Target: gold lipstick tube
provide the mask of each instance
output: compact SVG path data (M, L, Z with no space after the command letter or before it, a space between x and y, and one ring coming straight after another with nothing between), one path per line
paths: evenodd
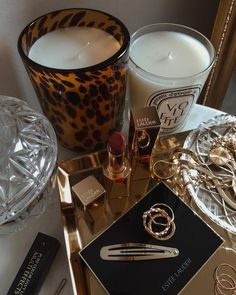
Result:
M114 153L108 143L108 157L106 161L103 166L103 173L105 177L105 187L106 191L105 200L105 209L108 214L113 220L120 216L128 207L130 176L131 167L128 160L125 140L121 134L117 132L119 139L123 138L124 142L122 144L124 145L120 147L120 152Z
M154 147L157 142L160 133L161 123L157 111L156 107L153 106L149 107L133 108L130 115L129 138L129 143L131 159L131 172L130 195L131 199L138 200L143 196L144 196L148 189L150 180L150 160L152 153Z

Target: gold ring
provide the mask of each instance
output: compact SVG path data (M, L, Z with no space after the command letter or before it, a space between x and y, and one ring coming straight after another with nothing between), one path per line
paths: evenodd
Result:
M174 234L176 229L175 223L173 221L170 225L170 226L166 232L162 235L161 235L156 232L149 233L156 239L161 240L167 240L171 238Z
M137 136L138 146L142 149L143 149L149 146L150 142L150 137L147 131L145 130L140 130L137 132L138 138Z
M229 291L233 291L233 295L235 293L236 289L236 281L232 275L231 273L233 273L234 273L236 279L236 269L231 265L226 263L222 263L215 269L215 273L214 274L216 282L215 289L216 290L218 294L223 294L222 291L223 290ZM220 268L225 268L224 272L220 273ZM227 271L227 267L231 274L226 272Z
M160 206L165 208L163 209L166 213L165 207L166 208L170 211L171 215L171 217L168 213L167 211L168 216L172 219L170 219L170 223L174 221L174 213L172 209L169 205L162 203L155 203L151 208L151 209L155 209L156 207L160 209L161 209Z
M155 162L152 169L155 176L159 179L164 180L168 179L172 177L177 173L178 173L178 169L179 167L178 163L170 162L163 160L159 160Z
M143 215L143 224L144 228L150 235L156 239L161 240L166 240L170 238L174 235L176 228L174 221L174 213L171 207L163 203L155 203L149 210L144 212ZM162 218L162 219L166 220L166 222L162 222L158 220Z

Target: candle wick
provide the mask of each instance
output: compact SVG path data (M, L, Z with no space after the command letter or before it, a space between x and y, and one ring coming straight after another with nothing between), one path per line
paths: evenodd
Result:
M168 59L173 59L173 53L174 52L170 51L168 53Z
M89 40L80 50L77 54L78 55L76 55L79 60L80 58L81 53L85 53L84 52L90 44Z

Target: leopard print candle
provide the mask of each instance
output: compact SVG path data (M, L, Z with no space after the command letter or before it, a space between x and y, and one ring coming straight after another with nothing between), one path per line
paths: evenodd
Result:
M127 77L128 52L130 37L128 31L122 22L114 17L103 12L87 9L74 8L52 12L40 17L29 24L21 33L18 40L18 50L41 105L43 111L52 124L56 132L58 140L63 146L73 150L84 151L98 150L105 145L111 132L122 129L123 119L123 113L125 105L126 82ZM35 62L28 57L32 45L42 36L50 32L60 28L75 27L75 26L84 27L84 26L97 28L109 33L119 42L120 48L115 54L106 60L96 65L84 68L72 69L58 69L45 66Z

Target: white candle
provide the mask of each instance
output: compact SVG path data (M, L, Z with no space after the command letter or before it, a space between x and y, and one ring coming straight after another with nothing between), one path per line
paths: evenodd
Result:
M89 27L67 27L69 28L58 29L44 35L34 43L29 52L29 58L38 63L45 66L57 69L71 69L82 68L92 66L104 61L116 53L120 48L119 42L110 34L100 29Z
M150 105L155 105L158 109L158 113L162 123L162 130L167 131L175 129L183 122L191 107L196 101L208 75L212 57L205 45L195 38L185 33L170 30L162 31L157 31L146 32L142 35L132 40L130 51L129 80L129 98L131 107Z
M142 68L150 73L164 77L169 77L176 78L189 76L197 74L205 69L209 65L210 57L208 52L205 46L197 40L192 37L182 33L176 32L153 32L142 36L133 42L130 52L132 60Z

